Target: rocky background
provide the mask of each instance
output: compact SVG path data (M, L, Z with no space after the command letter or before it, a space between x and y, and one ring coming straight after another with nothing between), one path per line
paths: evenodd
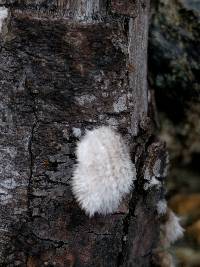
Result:
M171 207L182 219L182 223L186 230L184 239L174 246L171 253L176 254L177 266L188 267L195 267L200 266L200 0L154 0L152 3L152 12L150 32L149 57L149 80L151 88L155 91L155 98L158 109L158 120L161 138L166 141L170 154L171 164L168 182L168 199Z

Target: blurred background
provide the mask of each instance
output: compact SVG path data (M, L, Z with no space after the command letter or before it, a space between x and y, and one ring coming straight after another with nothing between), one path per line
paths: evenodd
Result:
M150 87L154 90L156 102L158 110L158 119L161 138L166 141L170 157L171 162L167 184L168 191L167 196L169 202L169 206L182 218L182 224L186 230L184 238L173 246L171 253L176 255L177 262L177 266L190 267L200 267L200 0L152 0L149 52L149 79Z

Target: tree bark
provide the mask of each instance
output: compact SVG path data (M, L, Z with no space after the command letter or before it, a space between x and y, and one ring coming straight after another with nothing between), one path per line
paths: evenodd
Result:
M9 9L9 15L4 21L0 36L0 63L1 91L0 105L1 109L0 120L1 179L0 184L0 266L25 266L29 267L54 266L60 267L69 266L93 267L98 266L114 267L127 266L151 266L152 253L159 239L159 216L157 212L157 204L164 196L163 184L166 173L167 156L164 145L154 135L154 108L151 93L147 91L147 49L149 0L140 1L116 0L75 0L48 0L30 1L0 0L0 4ZM91 129L100 125L110 125L123 134L131 148L132 158L137 170L137 180L131 195L124 200L116 213L105 216L97 215L91 219L80 209L71 193L70 180L75 162L74 148L86 129Z

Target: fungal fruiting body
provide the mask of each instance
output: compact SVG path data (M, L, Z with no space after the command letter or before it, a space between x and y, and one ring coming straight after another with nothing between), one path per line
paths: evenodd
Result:
M165 224L163 225L161 225L161 229L163 232L164 238L163 242L165 247L169 246L180 238L183 237L184 230L180 224L180 219L172 210L168 209L167 214L167 218L168 218Z
M123 197L130 192L132 183L136 176L135 167L131 160L128 147L123 140L120 134L109 127L103 126L102 127L89 131L87 131L85 135L79 143L78 142L76 153L77 159L77 163L72 180L72 190L77 201L89 216L93 216L95 213L106 214L116 211Z
M163 199L158 202L157 209L158 215L160 215L162 219L161 222L162 222L160 226L161 233L159 242L156 249L154 249L153 262L157 266L163 266L176 267L175 260L169 249L171 245L172 244L179 239L183 237L184 231L184 230L180 224L180 219L171 209L167 207L167 202Z

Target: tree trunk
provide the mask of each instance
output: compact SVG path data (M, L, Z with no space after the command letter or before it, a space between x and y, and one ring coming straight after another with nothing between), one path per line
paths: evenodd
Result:
M159 216L157 212L157 204L164 196L163 187L167 158L164 145L158 141L154 134L154 108L152 95L147 90L147 47L149 0L113 0L109 1L103 0L41 0L37 1L23 0L0 0L0 4L7 8L9 12L2 25L0 36L0 61L1 92L0 105L1 109L0 120L1 179L0 184L0 266L17 266L38 267L45 266L70 267L74 266L89 267L150 266L153 250L159 240ZM127 140L131 148L132 158L137 170L137 180L131 195L124 200L116 213L105 216L97 215L91 219L79 208L71 192L70 181L75 160L74 147L86 130L100 125L110 125L117 129Z

